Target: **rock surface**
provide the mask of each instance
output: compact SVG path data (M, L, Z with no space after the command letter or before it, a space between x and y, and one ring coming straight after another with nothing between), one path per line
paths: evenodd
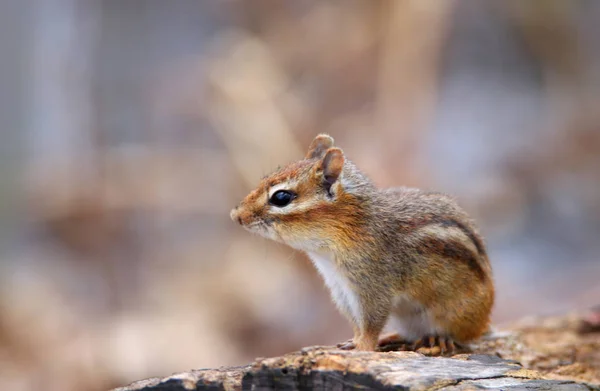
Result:
M565 317L533 319L519 323L500 336L482 341L472 347L473 353L455 355L451 357L428 357L419 353L402 351L385 353L344 351L330 347L311 347L279 357L258 360L247 366L216 369L196 370L167 377L143 380L114 391L149 390L173 391L194 390L298 390L305 389L334 390L359 389L441 390L448 391L480 389L503 390L600 390L600 332L582 332L581 325L582 317L574 315Z

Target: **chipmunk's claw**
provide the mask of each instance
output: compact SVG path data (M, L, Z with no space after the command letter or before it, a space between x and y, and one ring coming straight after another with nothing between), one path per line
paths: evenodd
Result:
M435 336L429 335L421 338L414 342L413 346L413 350L422 354L430 356L451 356L457 352L457 344L449 337ZM461 348L460 344L458 348Z
M343 350L352 350L356 348L356 344L354 343L353 339L350 339L346 341L341 343L337 343L336 347Z

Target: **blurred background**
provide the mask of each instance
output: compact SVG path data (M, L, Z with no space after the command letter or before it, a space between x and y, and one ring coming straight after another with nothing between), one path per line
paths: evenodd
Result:
M304 255L247 233L229 220L229 211L267 172L302 157L315 134L329 132L350 158L380 186L408 185L452 193L478 222L487 240L498 289L493 321L499 325L524 316L582 309L600 303L600 1L446 0L203 0L7 0L0 2L0 67L2 139L0 146L0 389L103 390L138 379L195 368L242 364L258 356L277 355L309 345L338 343L352 336L349 327L334 308L319 277Z

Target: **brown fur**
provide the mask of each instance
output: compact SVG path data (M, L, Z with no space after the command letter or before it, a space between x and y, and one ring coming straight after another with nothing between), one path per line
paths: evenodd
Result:
M336 270L346 276L358 298L363 309L361 322L353 321L350 314L346 314L353 324L357 349L372 350L376 347L378 336L394 308L392 302L397 295L405 295L424 307L442 330L444 335L460 342L467 342L480 336L488 329L490 312L494 301L494 290L492 272L483 241L466 213L448 196L409 188L389 189L378 189L349 161L345 158L341 149L333 147L333 138L320 134L311 144L306 159L293 163L263 179L231 214L232 219L255 232L305 251L326 251L334 254ZM288 183L296 197L286 210L269 205L269 192L272 187Z

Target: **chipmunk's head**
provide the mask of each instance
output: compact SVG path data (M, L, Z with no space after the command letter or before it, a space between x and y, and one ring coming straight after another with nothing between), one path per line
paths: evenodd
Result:
M356 226L354 220L360 217L357 213L357 198L347 190L353 187L352 179L364 178L358 172L354 173L350 163L346 161L342 150L333 146L334 141L332 137L323 134L318 136L312 141L305 159L291 164L264 178L259 184L231 213L231 218L249 231L274 240L285 243L295 248L310 251L333 247L348 240L345 234L350 226Z

